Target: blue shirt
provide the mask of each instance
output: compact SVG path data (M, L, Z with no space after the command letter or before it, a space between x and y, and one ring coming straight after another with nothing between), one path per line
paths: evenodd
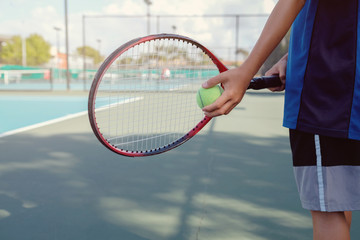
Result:
M303 8L293 23L290 41L286 80L284 119L283 125L289 128L322 135L360 140L360 41L357 37L360 32L359 25L359 0L307 0Z

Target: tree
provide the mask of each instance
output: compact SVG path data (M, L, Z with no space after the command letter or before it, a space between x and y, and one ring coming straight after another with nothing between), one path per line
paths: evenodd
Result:
M22 40L20 36L13 36L10 40L6 41L0 52L0 57L1 63L9 64L13 64L20 65L22 61Z
M37 66L48 62L51 58L50 49L51 48L50 44L45 41L40 35L36 34L31 34L26 40L26 45L27 61L28 65L30 65Z
M45 41L40 35L36 34L31 34L26 40L26 59L27 65L36 66L41 65L48 62L51 58L50 51L50 44ZM22 63L22 38L19 36L13 36L2 48L0 54L0 58L2 63L8 64L12 64L21 65Z
M81 56L83 55L84 48L85 50L85 56L93 59L95 65L103 61L104 58L100 54L97 50L89 46L84 46L86 47L78 47L76 50L77 54Z

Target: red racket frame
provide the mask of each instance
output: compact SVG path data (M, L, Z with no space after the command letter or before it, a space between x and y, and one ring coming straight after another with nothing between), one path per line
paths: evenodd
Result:
M103 76L107 70L116 59L122 54L129 49L139 44L154 40L163 39L176 39L180 41L185 41L190 43L196 46L201 49L204 53L210 57L215 65L216 65L220 72L223 72L228 70L220 61L220 60L205 47L196 41L190 38L179 35L173 34L155 34L157 35L152 35L135 39L128 42L124 44L117 49L110 55L106 59L100 67L95 76L90 91L89 95L88 108L88 114L91 126L93 131L95 135L102 144L109 149L114 152L125 156L134 157L148 156L162 153L170 150L184 143L190 139L200 131L212 118L204 116L204 118L186 134L182 137L175 141L163 147L146 151L130 151L116 148L112 145L104 138L99 129L96 122L95 111L95 104L97 91Z

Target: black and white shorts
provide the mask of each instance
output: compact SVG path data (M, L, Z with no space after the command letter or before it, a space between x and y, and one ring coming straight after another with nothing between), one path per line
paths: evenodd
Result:
M293 155L293 164L295 177L303 208L315 211L324 211L328 212L360 210L360 141L322 136L317 135L294 130L290 130L290 142Z

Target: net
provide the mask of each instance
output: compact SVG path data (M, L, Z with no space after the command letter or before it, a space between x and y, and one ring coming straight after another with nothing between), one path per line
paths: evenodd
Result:
M169 146L180 139L194 127L204 116L196 101L196 93L203 82L219 73L209 56L196 46L188 42L174 39L161 39L140 44L126 51L117 58L113 62L102 75L95 103L96 121L103 137L114 147L123 150L144 152Z
M33 90L52 89L52 74L50 69L28 69L24 70L0 70L0 90Z

